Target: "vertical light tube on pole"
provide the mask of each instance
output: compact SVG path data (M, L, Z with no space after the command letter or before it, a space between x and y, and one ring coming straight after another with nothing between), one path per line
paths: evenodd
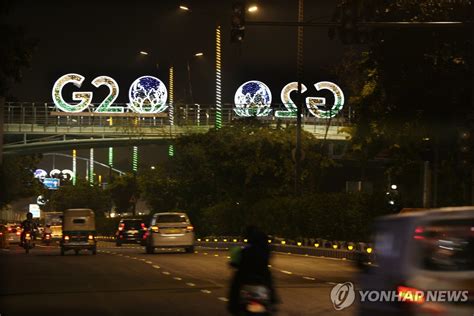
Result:
M72 155L72 170L73 174L72 183L74 185L76 185L77 167L77 151L74 149L73 148Z
M94 149L92 148L90 148L90 154L89 171L89 182L92 186L94 183Z
M216 103L215 124L215 128L219 130L222 126L222 113L221 92L222 94L221 87L221 27L217 25L216 32Z
M174 103L173 105L174 99L174 68L171 66L169 70L169 114L170 132L170 136L172 139L172 135L174 123ZM173 157L174 155L174 148L173 144L170 144L168 150L168 156Z
M108 163L109 167L113 167L113 153L114 155L113 150L114 150L113 147L109 147L108 152Z
M138 146L133 146L132 161L132 169L135 174L138 170Z

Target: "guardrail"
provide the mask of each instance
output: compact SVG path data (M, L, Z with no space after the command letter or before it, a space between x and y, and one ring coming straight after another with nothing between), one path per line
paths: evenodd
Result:
M272 251L276 252L326 258L332 258L356 261L364 254L366 260L374 263L376 254L371 244L363 243L353 243L351 242L341 245L342 242L326 242L326 244L316 241L311 246L302 242L297 242L294 244L287 244L286 240L283 239L279 240L268 240ZM235 237L209 237L205 238L196 238L196 245L198 246L216 249L229 249L233 247L243 246L247 243L246 239ZM115 240L115 237L111 236L98 236L97 239L104 241L110 241Z
M369 261L375 261L375 254L374 250L370 244L360 243L349 243L345 246L337 245L334 243L329 247L320 243L316 242L311 246L305 245L301 242L298 242L294 245L286 244L286 240L281 240L279 243L269 239L269 243L272 251L291 254L295 254L320 257L335 258L345 260L357 260L361 255L365 255ZM232 247L245 245L248 240L235 238L198 238L195 244L200 246L218 249L228 249Z

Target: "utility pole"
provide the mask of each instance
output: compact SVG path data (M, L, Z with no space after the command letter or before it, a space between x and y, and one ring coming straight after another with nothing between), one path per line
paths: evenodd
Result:
M303 60L304 56L303 52L304 46L304 31L303 26L298 26L297 31L297 76L298 98L296 106L297 106L296 146L295 155L295 196L301 196L301 156L302 158L301 149L301 132L303 101L302 93L303 67ZM302 23L304 19L304 0L298 0L298 23Z
M4 114L5 98L0 96L0 166L2 166L3 162L3 144L4 126Z

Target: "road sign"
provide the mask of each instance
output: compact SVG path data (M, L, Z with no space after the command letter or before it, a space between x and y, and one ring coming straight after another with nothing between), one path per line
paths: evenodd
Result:
M48 189L53 190L59 189L60 184L60 180L55 178L45 178L43 182L43 183Z

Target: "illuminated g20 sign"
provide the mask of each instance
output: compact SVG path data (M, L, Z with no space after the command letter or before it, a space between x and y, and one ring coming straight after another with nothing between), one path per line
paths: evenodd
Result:
M234 98L235 108L234 110L238 116L246 117L253 116L260 116L258 117L268 116L272 109L270 109L272 98L271 90L262 81L253 80L246 82L239 87L236 92ZM338 85L328 81L321 81L314 85L317 91L325 89L330 91L334 96L334 104L327 108L326 99L321 97L307 97L305 103L308 110L312 115L318 118L331 118L336 116L342 109L344 105L344 94ZM287 110L281 110L275 111L275 116L279 118L296 118L297 108L290 96L291 92L298 90L298 82L290 82L281 90L280 99ZM303 93L308 89L303 83L300 91Z
M129 89L129 99L128 108L134 112L139 113L159 113L165 111L167 107L166 103L168 92L163 82L157 78L152 76L142 76L134 81ZM72 73L61 76L55 83L52 92L52 98L54 103L59 110L66 112L81 112L87 109L91 110L93 92L72 92L72 99L78 103L72 104L65 101L62 96L62 90L64 86L70 83L80 88L85 78L79 74ZM113 78L106 76L99 76L92 80L92 84L97 88L104 85L109 88L109 93L105 99L93 111L97 113L125 113L125 107L112 104L117 99L119 92L119 87L117 83Z

